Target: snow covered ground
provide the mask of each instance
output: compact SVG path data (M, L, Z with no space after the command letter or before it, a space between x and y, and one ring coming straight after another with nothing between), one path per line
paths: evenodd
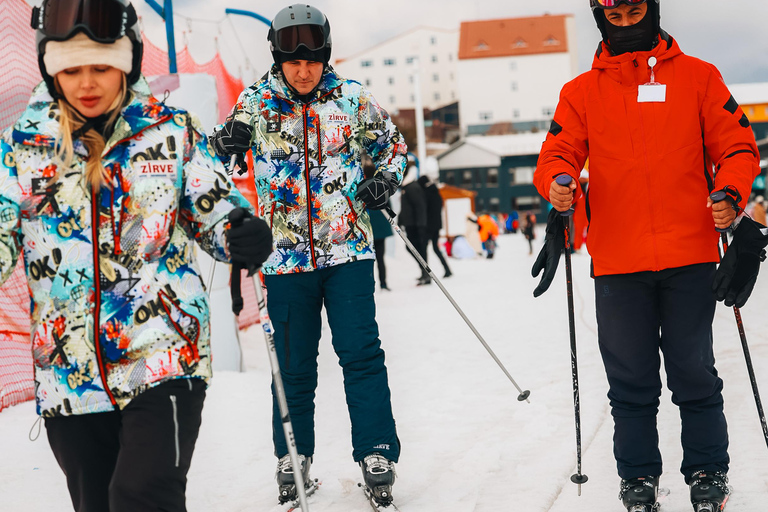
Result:
M582 407L583 471L589 478L579 498L576 486L569 481L576 464L567 313L563 261L551 290L535 301L531 293L537 282L529 276L533 259L521 234L501 236L495 260L449 261L455 274L443 282L524 390L531 389L531 404L517 402L518 394L436 286L415 287L418 269L399 239L395 256L387 259L391 292L377 292L378 319L387 356L394 411L403 448L394 495L403 512L563 511L621 512L612 450L612 423L606 398L607 384L597 348L592 286L587 253L573 256L577 338ZM205 405L203 424L189 477L188 506L190 512L277 511L270 427L269 365L259 325L242 334L248 371L244 373L218 372ZM719 304L715 324L717 366L725 382L726 414L730 425L733 493L728 510L743 512L764 511L768 487L768 451L759 425L732 310ZM362 476L351 458L350 428L343 392L341 371L325 330L320 351L320 379L317 402L317 450L311 476L322 480L321 490L309 500L311 511L342 512L371 510L356 484ZM31 402L0 413L0 510L10 512L66 510L69 503L64 477L51 454L44 432L35 443L26 439L36 417ZM690 512L686 488L678 469L681 458L679 417L665 389L658 423L665 464L662 486L672 489L663 512ZM759 383L768 401L768 271L766 267L749 303L742 312ZM443 275L438 261L431 255L438 277Z

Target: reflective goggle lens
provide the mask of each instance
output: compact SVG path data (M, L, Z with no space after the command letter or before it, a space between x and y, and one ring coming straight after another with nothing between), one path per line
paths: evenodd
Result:
M113 42L123 35L123 22L125 7L121 4L113 0L48 0L43 7L42 31L49 37L56 38L68 37L75 28L85 28L96 41Z
M287 53L293 53L301 45L303 45L312 51L318 50L324 47L325 39L322 28L318 25L300 25L283 28L277 32L277 42L278 50Z
M647 0L595 0L598 5L599 6L606 9L610 9L618 7L622 3L632 6L641 4L646 3Z

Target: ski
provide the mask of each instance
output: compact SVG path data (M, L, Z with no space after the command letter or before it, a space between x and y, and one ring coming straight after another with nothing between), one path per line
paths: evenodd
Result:
M305 493L307 498L313 495L319 488L323 483L317 479L309 481L309 486L305 488ZM296 511L301 510L301 506L298 498L288 503L289 507L284 512L292 512Z
M392 502L385 505L380 503L376 501L373 494L369 488L362 483L358 483L358 485L363 491L370 505L375 512L400 512L400 509Z

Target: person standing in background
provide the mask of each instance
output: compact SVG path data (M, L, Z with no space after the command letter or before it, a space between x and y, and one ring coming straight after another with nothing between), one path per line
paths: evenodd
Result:
M406 168L401 189L401 209L397 224L404 228L408 239L425 262L427 258L426 252L428 240L427 235L427 201L424 189L417 181L415 175L415 165L411 165ZM421 274L417 281L418 286L431 284L431 278L428 272L423 268L409 247L409 251L420 268Z
M386 239L393 236L393 230L391 225L381 210L368 208L367 211L370 219L373 235L380 289L389 291L390 289L387 284L387 275L385 259L386 245ZM366 178L372 178L375 173L375 167L370 157L366 156L363 160L363 168ZM387 208L391 212L391 202L388 201Z
M529 246L529 255L533 255L533 241L535 238L535 234L536 216L531 212L527 212L525 218L524 225L522 231L524 236L528 242Z
M440 231L443 225L442 221L442 217L444 202L437 185L426 176L421 176L417 181L422 187L425 193L427 205L427 232L426 230L427 245L431 244L433 250L440 260L444 270L444 278L450 277L452 273L442 252L439 245Z

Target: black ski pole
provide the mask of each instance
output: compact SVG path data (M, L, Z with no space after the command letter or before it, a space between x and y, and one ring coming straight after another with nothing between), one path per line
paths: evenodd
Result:
M490 355L519 392L518 401L525 401L531 403L528 399L531 391L527 390L523 391L513 378L506 368L477 330L456 302L437 277L432 271L413 245L401 231L395 220L395 213L391 208L387 207L383 212L386 218L392 226L395 231L405 243L420 264L438 286L447 298Z
M581 433L580 402L575 324L573 293L572 266L571 267L572 224L574 209L572 206L568 211L560 213L565 223L565 261L569 323L572 379L577 455L577 473L571 476L571 481L578 485L578 495L581 496L581 485L588 481L588 476L582 473L582 454ZM555 181L562 186L569 186L573 179L568 175L559 175Z
M277 357L273 334L273 330L262 291L259 276L260 268L253 273L253 282L258 303L260 318L260 323L263 329L267 346L273 382L285 438L293 468L294 479L302 512L309 512L303 477L290 416L284 387L280 371L279 361ZM230 224L235 225L242 224L243 218L236 215L230 216ZM239 275L239 268L236 269Z
M749 349L741 315L739 307L733 306L733 309L742 346L750 382L752 389L762 430L767 445L768 447L768 425L762 405L755 374ZM723 247L723 255L728 249L728 232L731 231L731 227L724 229L716 229L721 235L721 240ZM722 191L715 191L710 197L714 203L720 202L726 199L727 195Z

